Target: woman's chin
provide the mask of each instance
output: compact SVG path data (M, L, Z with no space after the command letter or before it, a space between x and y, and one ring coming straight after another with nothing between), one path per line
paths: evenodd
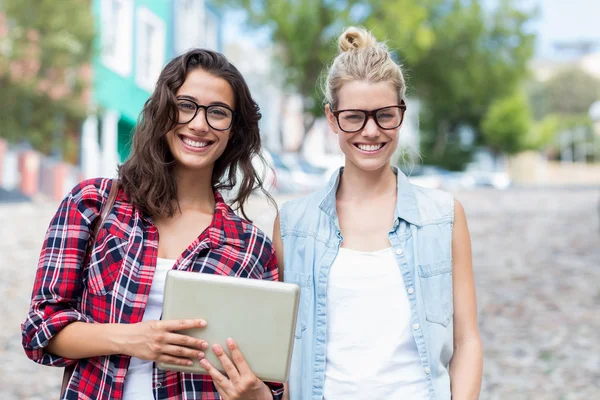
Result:
M368 172L372 172L377 171L391 164L389 158L374 158L370 159L360 158L352 158L347 158L356 168L362 171Z

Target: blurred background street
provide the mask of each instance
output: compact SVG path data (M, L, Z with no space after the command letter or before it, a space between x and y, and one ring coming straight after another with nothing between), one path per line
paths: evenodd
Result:
M277 0L0 0L0 295L6 305L0 309L0 399L57 399L61 371L28 362L20 345L20 325L27 312L32 282L45 229L59 202L77 182L94 176L114 177L117 167L129 157L135 124L164 64L193 46L223 52L243 74L261 110L262 155L272 169L255 163L279 203L322 187L335 168L345 161L324 118L318 78L337 52L336 40L345 25L363 25L389 46L407 74L407 110L400 134L400 146L393 160L416 184L450 191L464 204L471 229L481 331L484 343L484 380L481 399L600 399L600 168L600 2L596 0L374 0ZM270 236L275 213L260 196L252 198L250 216Z

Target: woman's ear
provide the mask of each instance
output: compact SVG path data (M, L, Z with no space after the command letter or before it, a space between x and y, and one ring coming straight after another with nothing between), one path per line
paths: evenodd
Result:
M338 134L338 129L339 129L336 118L335 117L332 112L331 108L329 104L325 104L325 113L331 130L336 134Z

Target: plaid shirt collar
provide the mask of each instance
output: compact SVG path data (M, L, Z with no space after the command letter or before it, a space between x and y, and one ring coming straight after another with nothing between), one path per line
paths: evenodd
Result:
M239 233L244 231L242 222L240 217L236 215L233 211L224 201L220 193L215 191L215 210L212 222L208 229L208 235L211 247L212 248L222 247L225 243L240 248L245 248L246 244L244 239Z

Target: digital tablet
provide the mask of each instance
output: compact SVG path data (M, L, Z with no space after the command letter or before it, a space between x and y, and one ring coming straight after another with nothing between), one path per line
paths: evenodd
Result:
M212 365L224 373L221 363L210 348L215 344L220 344L231 359L225 340L230 337L235 340L254 374L263 381L286 382L288 378L293 346L300 292L299 286L294 284L185 271L172 270L167 273L162 314L162 320L185 319L203 319L207 321L207 328L184 330L179 332L207 341L210 346L204 353ZM194 365L186 366L157 363L158 368L181 372L207 374L198 361L193 359Z

